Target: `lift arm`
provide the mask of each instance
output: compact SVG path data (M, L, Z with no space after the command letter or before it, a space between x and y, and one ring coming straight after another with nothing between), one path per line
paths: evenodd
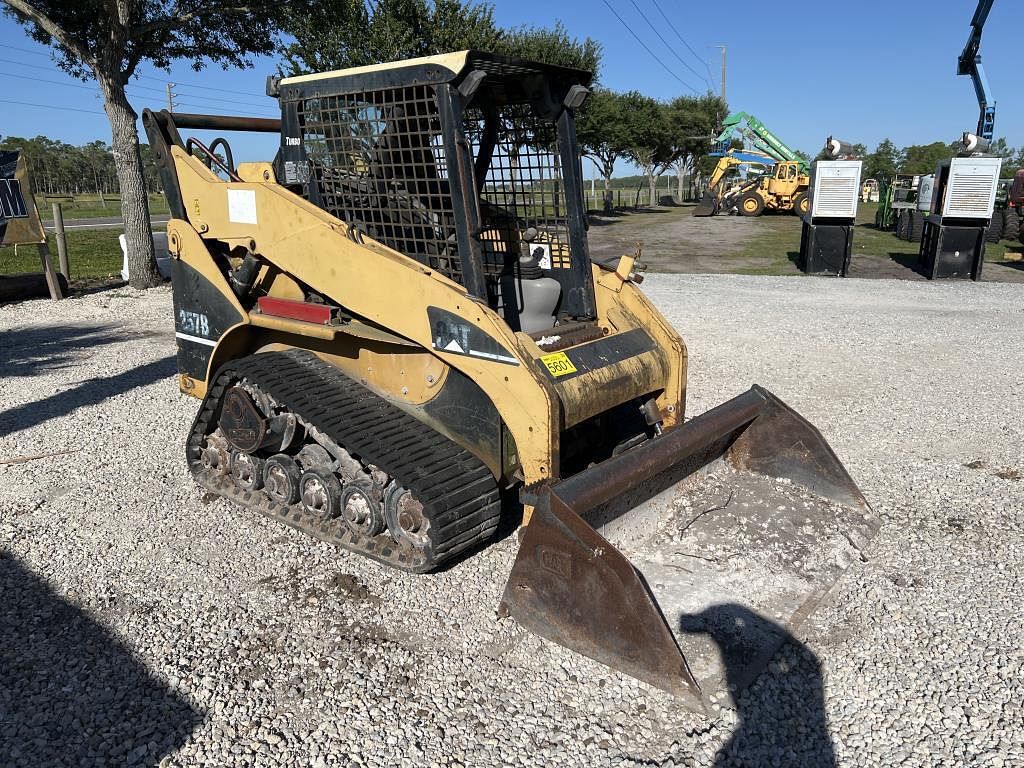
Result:
M773 158L756 153L737 150L730 150L720 155L721 158L712 173L708 183L708 188L713 189L718 185L731 168L742 165L759 165L766 168L771 168L777 163ZM718 153L712 153L713 157Z
M756 148L769 154L779 161L791 161L800 162L802 171L806 172L809 167L806 161L787 145L762 122L752 115L745 112L739 112L728 116L723 122L723 130L716 140L717 144L721 147L727 143L736 131L749 135Z
M980 0L971 22L972 30L967 43L958 60L958 75L967 75L971 77L978 101L980 112L976 135L990 142L993 138L995 113L995 105L982 64L981 56L979 52L983 29L994 0Z

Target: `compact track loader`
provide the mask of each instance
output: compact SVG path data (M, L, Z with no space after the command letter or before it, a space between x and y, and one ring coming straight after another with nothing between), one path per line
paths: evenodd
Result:
M181 390L203 400L186 445L186 460L200 485L322 539L407 571L428 572L491 541L509 514L521 523L521 546L499 608L530 630L690 701L723 684L722 666L736 648L748 663L781 638L745 635L720 653L710 643L712 607L741 603L786 626L798 623L856 554L850 543L870 536L875 521L861 493L817 430L760 386L684 424L687 349L677 333L640 292L639 252L606 267L590 261L574 115L588 94L589 73L472 51L268 82L281 107L281 120L146 111L143 120L160 167L172 217L168 227ZM234 164L227 141L181 140L182 128L276 132L281 144L274 161Z

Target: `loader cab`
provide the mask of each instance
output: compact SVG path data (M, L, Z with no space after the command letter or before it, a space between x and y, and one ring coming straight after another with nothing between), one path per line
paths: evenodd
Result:
M596 314L574 114L587 95L590 73L474 51L462 52L401 62L284 79L278 84L283 126L277 176L281 181L364 236L377 241L461 284L470 294L500 312L513 329L540 333L556 324L593 320Z

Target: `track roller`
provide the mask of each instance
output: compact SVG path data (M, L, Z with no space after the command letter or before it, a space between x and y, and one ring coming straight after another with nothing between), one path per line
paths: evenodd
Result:
M300 497L300 490L299 483L301 475L301 471L296 461L291 457L285 454L275 454L266 461L263 475L267 494L277 503L284 505L289 505L297 502Z
M303 508L313 516L326 520L334 519L342 512L342 486L340 481L328 468L314 467L303 472L299 480L299 493Z
M230 473L235 483L243 490L252 492L260 490L264 484L265 461L256 456L235 450L230 453Z
M345 484L342 496L342 512L345 522L354 532L370 537L380 534L385 529L385 521L380 499L380 495L370 479L366 478L352 481Z

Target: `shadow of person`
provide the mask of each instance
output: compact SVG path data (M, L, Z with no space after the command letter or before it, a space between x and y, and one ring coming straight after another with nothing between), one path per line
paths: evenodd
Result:
M11 767L106 765L157 765L163 757L182 746L206 715L155 677L122 642L80 608L60 597L39 577L9 553L0 548L0 766Z
M738 715L738 723L730 739L718 752L714 764L718 768L763 765L801 766L807 768L834 768L836 760L826 715L820 662L812 651L780 625L739 604L729 603L711 606L697 614L683 615L679 628L685 633L707 635L717 646L723 660L728 688Z

